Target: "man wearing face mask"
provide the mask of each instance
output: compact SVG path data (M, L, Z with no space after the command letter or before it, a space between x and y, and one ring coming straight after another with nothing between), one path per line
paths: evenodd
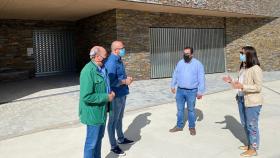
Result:
M201 99L205 91L205 77L204 68L200 61L199 61L193 57L193 47L186 47L184 50L183 59L178 62L175 69L172 77L171 86L171 92L175 94L176 92L177 115L177 123L174 128L173 128L168 131L172 132L176 132L184 130L183 129L185 118L184 116L185 104L187 104L188 116L188 121L189 131L191 135L196 135L195 123L196 121L195 105L196 99ZM177 86L177 91L175 90Z
M112 51L105 64L110 80L110 85L111 89L115 92L116 96L112 102L111 109L112 110L109 115L108 130L109 139L111 146L111 151L116 154L119 155L125 155L124 151L117 145L119 144L132 144L134 141L125 138L122 128L122 122L125 106L126 101L126 97L129 93L129 89L128 87L132 82L133 81L132 77L127 76L125 71L125 67L123 63L122 58L126 54L123 42L121 41L113 41L111 47L111 51ZM117 141L115 136L115 132L117 133L118 141Z
M101 145L102 139L104 135L105 127L107 116L107 103L113 100L114 96L115 96L114 92L111 92L109 84L109 78L105 69L103 65L104 60L107 56L107 52L104 48L99 46L96 46L91 49L90 53L90 57L91 61L86 64L82 70L80 76L80 89L79 112L79 116L82 123L86 125L86 139L84 149L84 158L101 158Z

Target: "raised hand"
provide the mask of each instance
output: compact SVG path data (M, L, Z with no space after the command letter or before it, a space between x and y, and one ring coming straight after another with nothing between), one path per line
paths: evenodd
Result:
M234 89L243 89L243 86L240 82L236 81L235 83L234 81L232 85Z
M232 82L232 78L228 75L229 76L225 76L222 78L225 82L230 83Z

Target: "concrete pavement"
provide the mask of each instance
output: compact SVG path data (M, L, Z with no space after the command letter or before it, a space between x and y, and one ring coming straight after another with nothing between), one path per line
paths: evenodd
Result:
M23 135L61 126L75 124L78 119L78 114L79 86L78 75L64 75L62 76L52 76L32 79L18 82L0 83L0 140L11 138L17 136ZM127 106L126 110L129 111L146 107L175 102L174 95L170 93L170 78L165 79L159 79L136 81L130 86L130 94L127 100ZM210 94L230 89L229 85L225 83L221 80L222 76L227 75L224 73L218 73L214 74L206 74L206 82L207 94ZM264 72L264 81L267 82L276 80L280 80L280 71L274 72ZM232 74L231 75L236 76L236 74Z
M126 158L181 158L185 157L196 158L207 158L211 157L220 158L236 158L242 152L236 148L244 142L244 133L242 133L242 127L239 122L238 110L234 98L235 94L235 90L229 90L206 95L202 100L197 101L197 136L190 136L186 125L183 132L173 133L167 131L174 126L176 121L176 107L175 103L169 103L156 106L137 109L133 109L126 111L124 119L124 130L127 137L137 141L134 145L121 146L127 153ZM85 134L85 126L79 124L68 125L31 134L0 141L0 153L1 157L18 158L72 158L82 157L82 153ZM263 91L265 102L261 111L260 120L261 145L258 158L280 158L280 152L278 148L280 145L280 101L279 97L280 91L280 80L276 81L264 83ZM110 148L107 133L105 133L102 149L102 157L113 158L117 156L109 152Z

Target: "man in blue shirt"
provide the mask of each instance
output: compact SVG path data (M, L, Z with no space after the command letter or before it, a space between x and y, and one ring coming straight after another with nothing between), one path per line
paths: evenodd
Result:
M196 135L195 125L196 119L195 106L196 98L201 99L203 94L205 91L205 75L204 68L200 61L199 61L193 57L193 47L185 47L184 52L183 59L178 62L174 71L171 83L171 92L175 94L175 88L177 87L176 97L177 111L177 123L175 127L169 130L171 132L183 131L184 121L185 120L184 115L185 103L187 103L189 130L191 135Z
M108 74L110 81L110 86L112 91L115 92L115 97L112 102L111 107L111 111L109 115L108 130L109 139L111 146L111 151L118 155L125 155L124 150L120 149L118 145L119 144L130 144L134 142L124 137L124 134L122 128L122 122L125 106L126 101L126 97L129 93L129 89L128 87L132 82L133 81L132 77L127 76L125 71L125 67L121 58L125 55L125 50L123 42L119 41L114 41L111 46L111 51L112 51L105 64L106 69L108 70ZM117 133L118 139L118 144L117 145L117 141L115 137L115 132Z

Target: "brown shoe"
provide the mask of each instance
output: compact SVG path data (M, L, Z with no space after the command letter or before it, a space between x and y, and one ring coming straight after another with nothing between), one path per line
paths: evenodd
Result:
M196 131L195 128L189 128L190 134L190 135L194 135L192 136L196 135Z
M183 129L182 128L178 128L176 125L175 127L169 130L169 132L175 133L174 132L182 131Z
M247 151L249 148L249 146L239 146L238 149Z
M253 149L249 149L241 154L240 155L244 157L248 157L257 156L257 154L256 150Z

